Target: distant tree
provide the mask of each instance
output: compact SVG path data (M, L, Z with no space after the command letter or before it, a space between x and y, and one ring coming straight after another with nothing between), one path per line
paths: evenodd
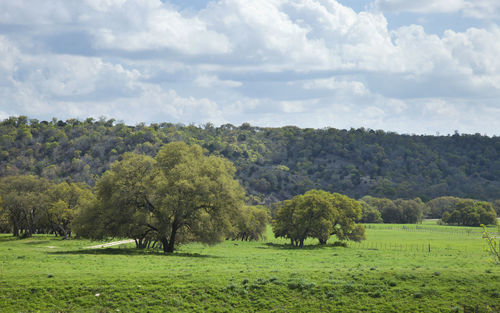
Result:
M398 209L399 212L401 212L401 217L398 223L417 223L422 221L423 213L425 209L425 205L419 197L414 199L408 200L398 199L394 201L394 203Z
M408 200L400 199L392 200L385 198L377 198L366 196L361 199L370 206L380 211L382 219L384 223L416 223L422 221L423 213L426 207L424 203L418 198Z
M492 205L498 217L499 215L500 217L500 199L499 199L492 201Z
M0 196L0 233L7 233L11 231L11 226L9 222L9 216L8 212L2 205L2 199Z
M47 220L54 232L55 232L67 239L71 236L71 225L78 209L83 205L93 200L93 195L89 187L82 184L78 184L63 182L52 187L47 191L49 204L46 212Z
M154 159L143 155L127 154L122 161L115 162L97 183L97 200L93 208L87 209L81 213L78 220L82 234L96 236L114 236L139 233L143 236L152 236L162 243L164 253L173 252L176 244L180 242L197 241L213 243L223 240L230 232L232 225L231 219L242 206L244 193L238 182L234 179L235 169L231 162L216 156L206 156L200 146L196 145L189 146L182 142L174 142L164 146ZM95 234L87 227L93 216L100 217L101 225Z
M241 210L237 214L235 218L236 224L235 222L233 234L230 236L234 239L245 240L259 240L265 237L265 232L268 221L268 217L267 208L260 206L243 206Z
M336 235L339 240L347 240L347 239L359 241L364 239L364 229L355 223L361 216L361 206L358 202L343 195L337 194L332 194L325 191L317 190L311 190L302 195L294 196L291 200L285 200L277 212L276 218L273 222L273 230L276 237L282 237L289 238L292 245L302 247L305 239L309 237L317 238L321 244L325 244L331 235Z
M382 219L384 223L399 223L402 218L402 211L396 206L392 200L385 198L377 198L367 196L369 197L363 197L362 200L372 207L377 209L381 213Z
M445 212L451 212L456 208L456 204L463 199L456 197L447 196L443 196L431 200L426 203L429 208L429 213L427 217L432 218L441 218Z
M360 202L362 209L362 216L360 220L360 222L365 223L381 223L383 222L382 217L380 211L370 205L366 202L362 200L358 201Z
M331 194L325 191L315 190L311 190L302 195L295 196L290 200L284 200L282 207L278 209L277 215L273 225L273 230L276 237L285 237L291 240L292 245L302 247L306 238L311 237L318 238L322 243L327 241L333 229L332 222L334 218L338 213L333 207Z
M452 225L471 226L478 226L481 224L487 225L490 224L496 225L497 223L496 213L492 207L491 203L483 201L476 201L469 199L465 199L458 202L455 209L451 213L445 212L442 217L442 222L448 224Z
M7 216L14 236L30 237L38 230L42 227L43 213L47 208L49 203L47 193L47 191L50 187L51 183L45 179L34 176L10 176L0 178L0 193L3 203L4 216Z

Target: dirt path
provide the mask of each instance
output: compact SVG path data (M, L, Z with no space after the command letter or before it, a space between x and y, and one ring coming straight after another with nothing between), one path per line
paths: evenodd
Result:
M95 249L104 248L117 245L129 243L131 243L135 241L132 239L128 239L130 240L123 240L119 241L111 242L104 244L97 245L93 246L85 247L88 249Z

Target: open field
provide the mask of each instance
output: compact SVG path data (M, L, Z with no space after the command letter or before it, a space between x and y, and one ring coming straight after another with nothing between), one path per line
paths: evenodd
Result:
M462 234L446 227L424 224L428 231L420 231L413 225L414 230L403 229L401 225L371 225L367 230L367 241L362 244L350 244L348 248L316 245L316 241L310 240L304 249L289 248L285 239L274 239L269 228L267 240L256 242L229 241L212 247L196 244L183 245L172 255L151 251L134 250L132 243L101 249L84 249L100 243L86 240L65 241L49 236L37 236L30 239L18 240L6 235L0 235L0 312L52 311L90 311L113 312L148 311L195 311L230 312L234 311L317 312L321 311L356 312L363 311L374 312L500 312L500 266L494 264L485 250L486 245L477 229L466 228L473 232Z

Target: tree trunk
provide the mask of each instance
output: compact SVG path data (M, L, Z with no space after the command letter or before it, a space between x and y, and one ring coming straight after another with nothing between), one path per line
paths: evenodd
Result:
M17 223L14 223L13 228L13 236L18 237L19 237L19 229Z
M67 232L62 225L58 225L58 226L60 230L62 235L64 235L64 239L67 240L68 240L68 236Z
M319 239L319 243L322 245L325 245L327 241L323 239Z
M32 237L32 236L34 232L34 209L33 209L31 210L30 210L28 218L28 225L27 229L28 233L26 237Z
M172 253L174 250L175 241L177 229L177 227L175 227L175 221L174 223L174 227L172 227L171 235L170 236L170 240L169 240L167 245L164 245L164 252L167 253Z
M304 239L301 239L300 242L299 247L302 248L303 247Z
M170 244L169 240L165 237L163 237L160 239L164 253L169 253L173 252L173 250L171 251L169 250Z

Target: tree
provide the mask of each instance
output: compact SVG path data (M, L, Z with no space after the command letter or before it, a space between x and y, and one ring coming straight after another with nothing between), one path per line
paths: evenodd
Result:
M364 229L356 225L355 221L361 217L361 205L356 201L338 193L332 194L325 191L317 190L310 190L304 194L296 196L289 200L284 201L282 205L278 210L273 225L273 230L276 237L284 237L290 239L292 245L302 247L305 239L309 237L317 238L321 244L325 244L331 235L336 235L339 240L360 240L364 239Z
M341 194L335 193L332 196L333 207L337 210L338 214L334 219L333 222L331 235L335 235L340 240L352 240L358 242L365 239L365 230L363 225L356 224L356 221L360 219L362 215L362 208L360 202Z
M496 199L498 200L494 200L492 203L493 208L494 208L497 215L498 216L500 216L500 199Z
M64 182L53 186L48 191L49 205L46 211L47 220L55 233L57 233L67 239L71 236L71 224L79 207L88 201L92 201L93 195L89 187L83 184L77 184Z
M452 213L445 212L442 217L442 222L448 224L452 225L475 226L479 226L481 223L486 225L491 224L496 225L497 223L496 213L491 203L483 201L477 201L470 199L463 199L456 204L456 209L451 212Z
M267 209L261 206L243 206L242 209L235 218L235 226L233 234L231 235L232 239L249 240L258 240L263 238L266 228L268 220L268 216Z
M106 172L98 181L95 188L96 200L85 202L79 209L75 218L75 230L78 235L91 238L98 239L109 236L126 237L135 239L138 248L143 248L151 241L158 238L155 232L149 225L154 225L154 216L149 211L148 201L154 191L152 180L156 172L156 161L148 156L131 153L125 153L121 161L117 161L111 165L111 169Z
M9 221L9 215L7 210L3 208L2 203L2 199L0 196L0 233L6 233L11 231L11 229Z
M394 201L394 203L398 209L399 212L401 212L401 217L398 223L417 223L422 221L423 214L425 209L425 205L419 197L414 199L408 200L398 199Z
M365 223L381 223L383 222L382 217L380 211L370 205L366 202L362 200L358 201L360 202L362 209L362 216L360 220L360 222Z
M400 209L396 206L392 200L385 198L378 198L367 196L362 198L362 200L369 204L372 207L376 209L381 212L382 219L384 223L398 223L402 218L402 213Z
M283 202L283 206L278 210L276 219L273 225L273 230L276 237L285 237L291 240L292 245L302 247L305 239L309 237L317 238L322 242L326 242L330 236L333 229L332 224L334 218L338 213L333 206L331 194L325 191L315 190L310 190L303 195L299 195Z
M232 223L231 217L235 216L243 203L244 191L234 178L235 168L228 160L215 156L206 156L200 146L196 145L189 146L181 141L165 145L154 159L143 155L131 153L125 155L122 161L115 162L96 184L97 200L90 208L86 208L79 216L80 232L94 237L132 235L136 238L149 236L161 242L165 253L173 252L175 245L181 242L196 241L207 243L219 242L230 234ZM88 222L95 216L101 220L98 230L94 233L89 229Z
M0 179L0 195L3 201L3 207L8 218L14 236L31 237L38 229L42 228L43 213L47 208L49 203L47 193L51 183L45 179L34 176L7 176Z
M441 218L445 212L450 212L454 210L456 206L456 205L461 199L457 197L446 196L442 196L431 200L427 202L427 206L429 207L429 212L428 217L431 218Z

